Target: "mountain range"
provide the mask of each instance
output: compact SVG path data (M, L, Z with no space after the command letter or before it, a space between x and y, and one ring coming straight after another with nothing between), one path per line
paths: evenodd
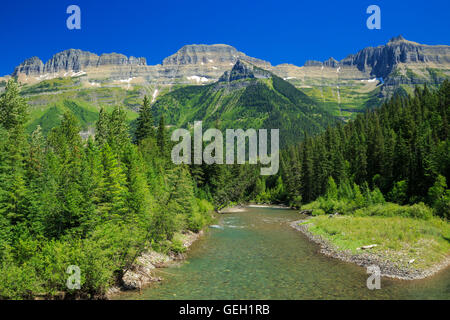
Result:
M238 60L231 70L225 72L216 82L201 86L186 86L175 89L156 100L152 107L155 119L163 115L168 122L176 127L193 128L194 122L200 120L208 127L213 127L221 129L255 128L280 129L280 145L285 146L300 140L307 134L314 134L320 132L336 121L335 117L314 100L296 88L292 84L270 72L245 61Z
M156 117L165 109L171 125L185 125L194 120L211 121L219 116L231 120L243 119L253 113L247 105L242 105L243 101L265 101L267 110L279 110L283 115L276 120L258 113L252 121L275 121L298 114L299 118L312 120L308 126L315 127L325 125L317 120L317 113L328 119L328 114L343 120L353 117L356 113L379 105L382 100L396 93L411 93L415 85L427 84L434 87L450 76L450 45L427 45L409 41L398 35L384 45L365 48L338 61L333 58L322 61L309 60L301 67L290 64L272 66L269 62L249 56L226 44L202 45L186 45L157 65L147 65L145 58L128 57L119 53L97 54L77 49L70 49L57 53L45 63L37 57L32 57L15 67L13 73L0 78L0 93L4 88L7 79L14 77L22 84L22 93L33 107L29 127L39 124L48 129L56 123L62 111L69 108L77 114L86 130L92 127L92 121L100 106L110 107L116 104L125 105L130 121L134 118L144 95L151 96ZM284 90L295 93L295 102L285 95ZM275 105L281 103L281 107L273 109ZM312 108L308 114L306 104Z

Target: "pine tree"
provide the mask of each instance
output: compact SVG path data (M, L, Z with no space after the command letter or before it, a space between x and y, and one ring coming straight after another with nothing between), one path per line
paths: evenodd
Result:
M79 134L81 128L75 115L70 111L66 111L63 116L60 126L52 129L48 137L49 144L55 151L57 153L67 160L70 160L70 155L76 148L76 152L80 152L80 149L82 144L82 140Z
M135 142L139 144L139 142L146 138L154 135L153 123L153 119L151 111L150 103L149 99L145 95L142 106L139 112L139 116L137 120L137 126L135 134Z
M24 128L28 113L28 105L24 99L20 97L17 83L13 80L9 80L4 93L0 97L0 128L4 128L1 148L0 153L0 215L2 215L13 225L23 220L26 216L29 204L28 191L26 187L25 174L25 153L28 148Z
M44 151L45 153L45 139L42 133L41 127L38 125L36 129L32 132L31 137L29 152L29 156L27 160L27 174L29 180L37 179L41 174L43 169L45 156Z
M83 197L81 224L81 233L85 235L89 232L94 230L101 220L99 209L104 183L103 182L103 176L102 155L96 144L92 139L92 137L89 137L82 159L80 179L80 192L82 193Z
M370 124L372 124L371 132L369 138L369 144L368 148L369 158L368 156L369 161L368 165L370 172L370 176L374 176L376 174L381 174L384 161L384 139L379 120L378 114L374 112L374 121Z
M10 79L7 83L5 90L0 96L0 125L4 128L9 131L14 128L23 127L28 119L28 105L25 100L25 99L20 96L19 91L19 87L17 83L14 79Z
M169 193L168 208L178 214L188 213L193 211L195 204L194 189L192 180L187 169L184 165L177 165L167 173L167 181Z
M61 218L62 216L62 204L61 197L62 193L59 184L61 175L64 171L62 168L61 161L53 150L49 149L46 155L45 165L43 172L42 185L40 194L38 219L39 223L42 227L42 233L48 238L53 238L62 233L63 226Z
M157 135L157 145L159 146L161 154L165 155L166 153L167 155L167 149L166 151L167 143L166 132L164 115L161 115L158 128Z
M99 114L99 118L97 122L96 121L95 139L96 144L101 147L108 141L109 131L109 117L104 108L102 107L100 110Z
M314 180L313 182L314 172L314 167L312 154L312 150L311 141L308 137L303 144L302 155L301 183L302 191L302 198L308 202L313 200L313 188Z
M102 149L103 180L102 189L100 193L99 209L101 217L104 219L117 219L121 220L128 211L127 205L127 197L128 197L126 185L126 177L116 156L107 142Z
M64 113L60 126L52 129L48 138L49 144L54 151L57 158L55 162L55 168L59 171L50 173L56 177L57 190L56 194L58 205L57 204L58 211L54 212L53 218L57 227L53 236L59 237L68 232L79 232L83 217L83 206L84 200L80 185L83 153L82 148L82 140L79 134L81 128L80 127L77 119L70 110Z
M124 158L123 162L126 168L126 172L128 191L128 196L127 203L134 217L135 222L143 222L146 229L151 218L151 214L154 204L154 199L150 192L146 179L145 172L147 172L147 168L137 147L132 144L128 144L124 153Z
M215 204L217 208L221 208L221 207L226 205L231 200L230 195L230 189L233 185L233 182L230 170L224 165L213 164L209 166L209 170L211 190L213 195Z
M129 129L128 125L126 121L126 115L123 109L119 106L116 106L112 112L109 118L108 127L108 143L113 151L119 154L120 152L124 150L125 145L129 142Z
M36 129L32 132L28 153L26 159L26 183L28 187L30 199L29 218L28 222L33 233L36 233L42 235L44 231L43 225L40 216L39 209L41 204L40 199L40 195L44 187L44 171L46 166L45 139L42 134L41 127L38 125Z

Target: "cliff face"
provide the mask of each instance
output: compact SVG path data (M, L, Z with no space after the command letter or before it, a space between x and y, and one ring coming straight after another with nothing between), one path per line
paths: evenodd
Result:
M388 77L395 68L400 64L425 64L429 63L438 64L450 64L450 46L434 46L424 45L405 40L401 35L392 39L385 45L373 48L374 47L365 48L354 55L350 55L341 61L341 64L345 66L356 66L361 71L368 72L375 77Z
M392 38L386 45L365 48L354 54L349 55L340 61L330 58L323 62L312 60L307 61L304 67L300 68L293 66L282 65L275 67L274 72L285 77L297 86L310 87L331 88L333 94L340 105L341 87L355 87L355 81L362 81L367 86L361 90L375 90L379 85L381 97L387 97L393 94L397 89L403 85L411 87L422 83L437 84L450 77L450 46L444 45L426 45L406 40L401 36Z
M174 54L164 59L162 65L148 66L145 58L128 57L117 53L103 54L99 56L93 53L76 49L65 50L56 54L44 64L39 58L35 57L26 60L14 69L12 76L18 77L21 82L32 83L47 79L63 76L72 76L77 73L84 72L88 78L96 80L125 80L129 78L141 78L141 82L165 84L180 83L188 83L197 84L216 81L224 72L228 70L240 59L262 67L270 67L270 63L248 56L229 45L219 44L215 45L186 45Z
M18 66L17 66L12 74L12 76L16 76L21 73L28 75L37 75L41 74L44 70L44 64L38 57L34 56L26 60Z
M160 71L161 76L169 77L176 81L184 82L209 83L216 81L238 61L244 62L245 61L257 66L264 68L269 68L272 66L268 62L248 56L231 46L223 44L216 44L212 45L186 45L174 54L164 59Z
M238 59L246 60L256 65L264 65L269 64L262 60L246 56L244 53L240 52L231 46L223 44L216 44L214 45L187 45L181 48L179 51L163 60L163 66L184 65L191 65L220 64L234 65Z
M334 100L340 105L341 87L355 87L355 83L366 82L363 91L373 90L382 85L381 96L388 96L403 84L410 86L427 82L437 84L450 76L450 46L442 45L425 45L406 40L400 36L391 39L387 44L376 47L368 47L348 56L341 61L331 58L323 62L317 61L307 61L303 67L287 64L273 66L266 61L250 57L231 46L223 44L205 45L187 45L163 60L161 65L147 66L145 58L128 57L117 53L103 54L99 56L93 53L76 49L69 49L56 54L44 64L37 56L26 60L14 69L12 76L17 77L21 82L30 84L53 78L80 75L87 84L106 83L123 85L146 84L150 85L201 84L213 83L222 77L235 77L231 68L239 61L267 70L299 87L306 88L319 88L323 97L323 88L330 88Z
M146 59L142 57L138 58L132 56L130 57L129 58L122 54L115 53L111 53L109 54L102 54L99 58L97 64L97 66L119 65L134 65L145 66L146 64Z
M69 49L56 54L48 61L44 64L38 57L33 57L26 60L23 63L16 67L12 75L16 76L20 74L24 74L27 76L36 75L40 75L48 73L57 73L71 71L78 72L88 68L93 68L101 66L141 65L146 65L146 61L145 58L126 57L125 55L115 53L103 54L100 56L90 52L77 49Z
M307 60L304 67L322 67L320 66L335 68L341 67L355 68L360 72L376 78L387 77L401 64L412 64L435 65L450 66L450 46L442 45L430 46L432 45L424 45L405 40L402 36L392 38L386 45L365 48L354 54L349 55L341 61L330 58L323 62L312 60Z
M270 78L272 75L268 71L258 68L251 64L241 60L237 60L237 61L231 70L227 71L219 78L219 82L231 82L237 80L245 79L262 78Z
M31 57L16 67L11 75L23 84L22 93L27 96L30 104L43 110L48 109L42 118L33 120L36 125L43 119L60 115L52 106L61 102L61 97L98 106L105 104L121 104L132 110L137 111L145 94L150 97L155 105L161 99L165 100L168 107L173 108L173 120L182 114L185 107L200 103L212 104L211 112L215 112L214 103L232 103L242 114L242 121L246 120L248 108L254 106L255 110L259 110L251 90L266 86L271 90L271 85L278 85L278 89L270 93L275 105L281 103L278 99L282 90L287 98L294 90L288 89L291 84L309 97L303 96L299 99L308 104L312 101L335 117L345 120L364 110L378 106L381 100L397 92L412 93L415 85L424 83L437 85L450 77L450 45L424 45L406 40L402 37L395 37L383 46L365 48L339 61L331 57L325 61L308 61L301 67L290 64L272 65L266 61L250 57L231 46L222 44L210 45L186 45L157 65L147 65L145 58L128 57L118 53L95 54L87 51L71 49L57 53L45 63L37 57ZM0 77L0 94L4 89L10 76ZM169 95L173 91L181 92L184 100L175 105L178 95ZM197 94L207 89L209 100ZM238 101L243 90L250 94ZM201 120L204 113L195 114ZM220 94L225 100L215 99ZM294 117L294 112L287 112ZM87 120L81 119L85 125Z

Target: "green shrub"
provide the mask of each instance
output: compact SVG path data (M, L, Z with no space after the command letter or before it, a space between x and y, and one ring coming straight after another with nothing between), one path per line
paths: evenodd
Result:
M371 204L383 204L386 202L384 197L382 193L379 188L375 188L371 193Z
M165 254L169 253L172 247L172 242L168 240L163 240L161 241L152 243L152 249L158 252Z
M380 216L391 217L398 216L412 218L417 218L427 220L432 217L432 210L423 203L416 204L409 206L410 205L403 206L393 203L386 203L384 204L378 204L358 209L354 213L355 216Z
M196 198L197 205L200 212L203 213L209 213L213 211L214 211L214 206L208 201L204 199L200 199Z
M450 219L450 190L447 190L443 196L436 202L434 208L435 214L446 219Z
M325 211L319 208L317 209L313 209L312 215L315 216L324 215L325 213Z
M435 214L446 219L450 219L450 190L447 190L447 185L445 177L439 175L436 179L434 185L429 189L428 194L428 201L432 206L434 210Z
M395 183L394 186L388 195L388 199L393 202L397 203L402 204L406 203L407 199L407 190L408 186L406 180L402 180Z
M428 207L422 202L407 207L408 215L410 217L422 219L426 220L430 219L433 215L432 209Z
M21 265L16 264L13 260L13 258L8 252L4 252L0 266L0 299L29 299L33 297L33 293L40 292L42 291L41 283L42 283L32 265L25 263Z
M354 202L356 207L362 207L366 205L366 202L364 197L361 192L360 188L355 182L353 188Z
M189 216L188 221L188 229L195 232L199 232L206 224L206 218L201 214L197 212L194 213Z
M297 195L299 196L295 196L289 203L290 207L297 208L301 208L302 204L302 197L301 195Z
M170 251L174 252L175 253L182 253L186 251L186 249L183 244L183 242L179 235L176 235L172 240Z
M336 199L338 196L338 189L336 184L333 178L330 176L328 179L326 193L326 198L331 199Z

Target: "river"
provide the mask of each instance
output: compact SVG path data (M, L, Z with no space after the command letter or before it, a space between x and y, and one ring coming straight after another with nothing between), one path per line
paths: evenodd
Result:
M210 228L205 235L191 246L187 260L167 268L156 270L157 274L165 279L161 282L155 283L138 293L134 292L121 294L118 299L450 299L450 272L449 268L428 279L410 281L381 278L381 289L369 290L366 285L367 277L366 270L358 266L327 257L319 253L319 246L312 243L302 234L289 226L289 222L303 218L295 210L270 208L255 208L251 207L242 212L221 215L219 224L223 229Z

